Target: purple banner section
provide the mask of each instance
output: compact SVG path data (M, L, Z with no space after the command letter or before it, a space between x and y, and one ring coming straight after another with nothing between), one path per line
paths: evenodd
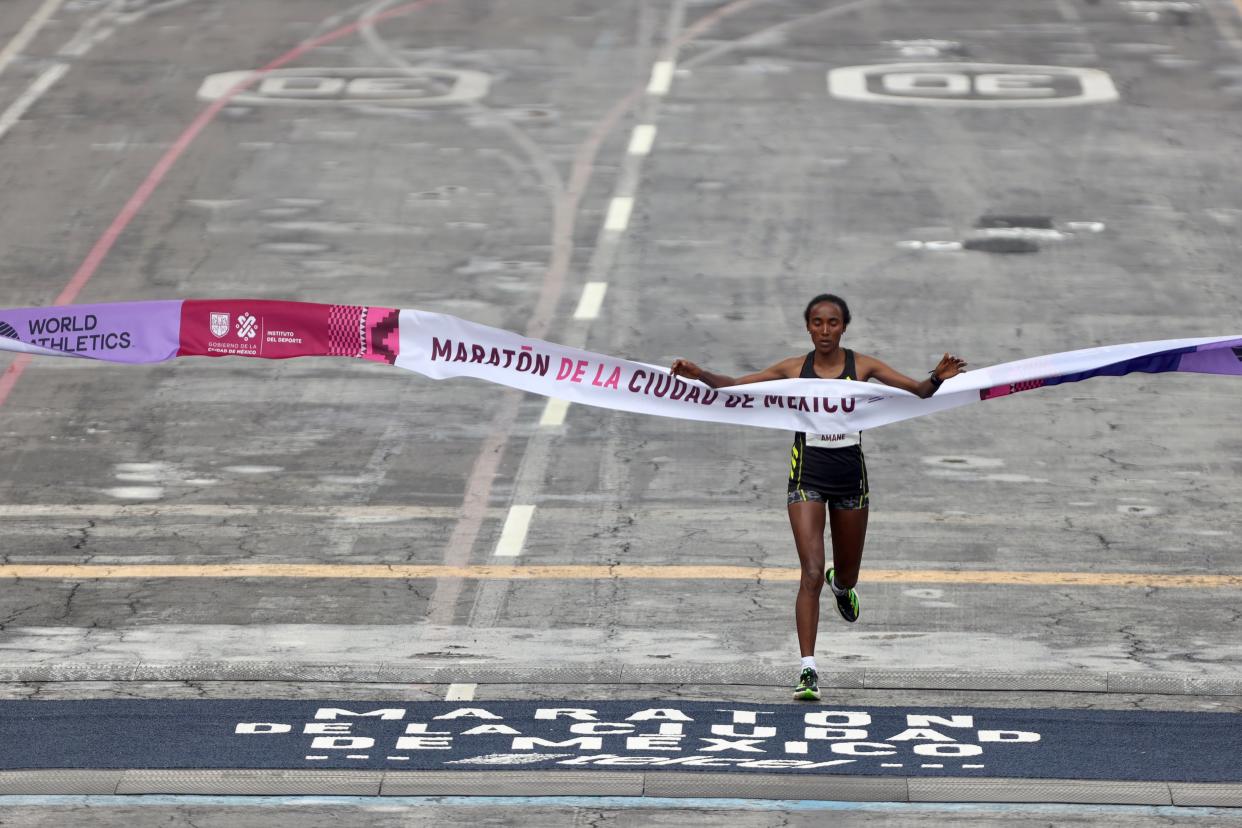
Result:
M169 360L177 355L180 344L181 300L135 302L7 309L0 310L0 336L6 337L68 355L124 363L148 363Z
M1231 375L1242 375L1242 338L1228 342L1202 346L1194 352L1181 355L1177 370L1183 372Z

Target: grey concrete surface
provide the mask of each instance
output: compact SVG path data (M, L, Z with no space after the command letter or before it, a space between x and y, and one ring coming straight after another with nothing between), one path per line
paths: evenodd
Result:
M218 699L270 698L289 699L351 698L361 701L442 701L449 689L447 685L338 682L205 681L159 682L133 680L108 682L44 682L0 683L0 699L60 700L81 698ZM1174 711L1242 713L1242 699L1235 695L1226 696L1019 691L933 691L904 688L893 690L852 689L843 691L826 689L825 699L860 706L980 707ZM577 700L667 699L671 700L702 698L701 684L624 684L602 683L486 684L475 687L474 697L482 702L513 699L550 700L573 698ZM719 685L712 688L712 697L723 702L751 702L765 689L752 685Z
M0 772L0 793L8 797L47 798L45 804L57 805L75 797L103 797L96 804L109 804L113 796L163 797L165 802L193 803L195 797L221 797L235 803L250 800L260 809L275 802L308 796L370 798L479 798L472 806L484 809L489 801L509 800L516 809L527 809L543 801L578 797L634 809L655 810L688 800L704 800L710 809L725 801L752 808L823 809L819 803L905 803L915 807L924 803L1069 804L1087 806L1105 813L1110 806L1141 805L1156 809L1174 805L1186 808L1242 807L1242 786L1235 784L1174 783L1065 779L991 778L986 779L705 773L548 771L504 771L500 770L379 772L352 770L184 770L136 769L104 771L25 770ZM6 804L21 805L23 800L9 799Z
M848 297L856 317L845 342L916 376L950 348L977 365L1114 342L1240 332L1242 12L1229 0L1190 3L755 0L507 3L446 0L412 9L298 57L296 67L476 70L492 81L482 100L440 107L230 105L196 137L94 272L79 301L244 296L418 307L660 364L684 355L723 372L754 369L807 349L799 314L808 296L829 289ZM469 382L434 382L386 368L332 361L191 361L137 368L34 360L0 407L0 561L7 563L489 563L509 505L537 505L520 562L796 566L782 501L789 435L571 408L563 426L539 426L545 402ZM961 699L976 704L1237 709L1210 688L1240 675L1238 588L1166 588L1171 576L1239 574L1242 386L1224 377L1164 376L1093 380L891 426L865 436L874 500L857 627L824 614L819 651L825 670L1114 675L1119 695L865 689L848 699ZM479 687L482 694L783 699L797 666L790 582L717 581L707 576L686 581L27 580L0 584L0 651L8 674L62 668L66 681L0 685L5 696L50 698L172 694L429 696L443 685L159 683L89 673L101 664L276 663L373 669L388 663L476 671L654 668L760 671L773 679L751 687L529 683ZM51 303L152 168L205 105L195 95L208 74L261 67L297 44L397 4L253 0L67 0L0 74L0 111L55 66L69 67L0 137L8 209L0 218L4 307ZM828 69L919 60L1096 67L1112 76L1120 100L1086 106L973 109L840 101L827 95ZM987 239L984 216L1046 218L1037 251L1009 255L955 246ZM1146 587L1018 585L1003 576L1022 571L1144 574ZM0 7L0 48L11 41L42 5L25 0ZM956 568L1000 573L995 584L920 582L918 572ZM610 285L598 320L571 318L585 281ZM585 811L584 822L676 821L686 812ZM625 233L601 230L613 195L635 198ZM669 94L640 96L658 60L677 61ZM239 820L232 809L168 810L169 823ZM642 121L658 128L650 156L626 153L631 128ZM860 820L935 820L940 811L852 812ZM28 806L12 824L52 824L67 811ZM867 568L910 572L904 582L867 583ZM484 812L418 810L450 824ZM122 822L130 811L109 805L98 818ZM985 807L953 820L1001 819ZM1163 677L1170 696L1145 693Z
M730 824L751 828L822 825L826 820L841 819L853 825L917 826L947 822L976 826L1012 825L1030 828L1049 825L1132 826L1143 828L1173 824L1222 826L1240 824L1236 811L1214 809L1115 807L982 805L968 811L959 806L916 805L901 808L873 803L841 803L828 812L792 810L793 803L775 803L763 808L733 802L680 804L658 808L619 808L582 800L534 802L520 812L530 824L553 826L665 826ZM290 819L309 828L328 828L346 821L388 828L392 826L513 824L513 803L463 802L450 800L334 802L323 801L283 805L280 809L231 803L139 804L133 802L91 806L90 823L105 828L147 823L179 828L227 826L246 828L287 824ZM79 813L72 804L41 808L22 804L6 811L6 824L23 828L60 825Z

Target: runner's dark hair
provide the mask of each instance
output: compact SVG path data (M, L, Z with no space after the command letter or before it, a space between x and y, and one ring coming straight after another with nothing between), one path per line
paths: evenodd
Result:
M817 305L823 302L830 302L838 305L842 312L844 325L849 326L851 319L851 315L845 300L834 294L825 293L815 296L808 304L804 312L804 321L809 324L809 318L811 310Z

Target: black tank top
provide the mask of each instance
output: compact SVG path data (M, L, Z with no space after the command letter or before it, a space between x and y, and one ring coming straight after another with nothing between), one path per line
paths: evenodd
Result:
M805 432L796 432L791 452L791 467L788 489L813 488L832 495L847 496L866 493L866 476L861 445L861 435L856 432L838 435L813 435L809 442ZM849 349L844 349L845 359L844 369L838 379L858 380L855 353ZM814 351L806 356L799 378L821 378L814 371Z

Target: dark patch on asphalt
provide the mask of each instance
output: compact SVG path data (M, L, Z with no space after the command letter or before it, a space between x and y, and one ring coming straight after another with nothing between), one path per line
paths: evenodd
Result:
M975 226L979 228L1023 228L1054 229L1052 217L1028 215L1011 215L985 214L978 219Z
M1032 240L1023 238L1001 237L968 238L961 243L964 249L992 253L1009 254L1038 252L1040 248L1039 244Z

